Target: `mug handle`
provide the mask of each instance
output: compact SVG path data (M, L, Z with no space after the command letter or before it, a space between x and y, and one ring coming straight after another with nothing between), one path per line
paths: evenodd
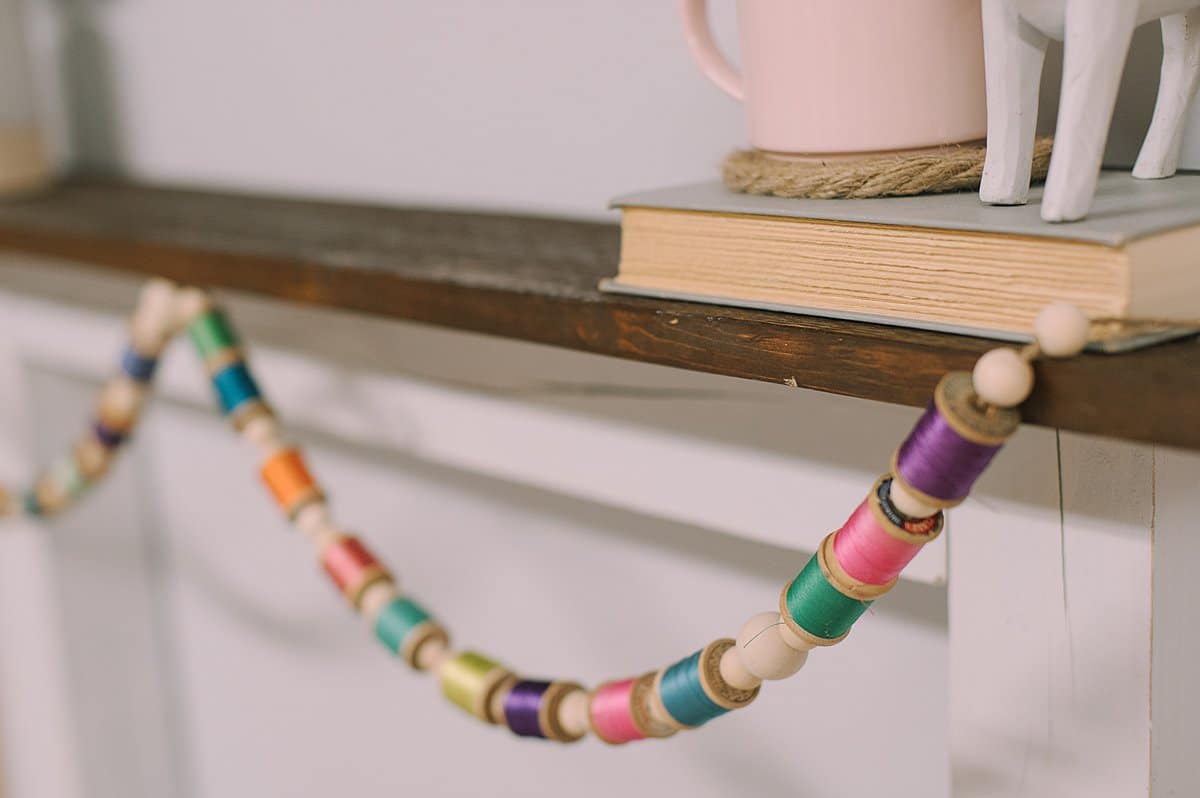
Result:
M706 0L680 0L680 6L688 47L703 73L715 84L736 100L743 101L743 84L741 76L718 49L709 26Z

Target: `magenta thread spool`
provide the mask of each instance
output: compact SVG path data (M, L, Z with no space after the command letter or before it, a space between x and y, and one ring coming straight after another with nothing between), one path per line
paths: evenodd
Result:
M1019 414L1013 409L981 405L973 390L970 373L954 372L945 376L938 385L933 400L893 457L893 471L896 478L916 497L929 505L941 508L953 507L963 500L996 454L1020 424Z
M907 522L905 527L895 521L903 519L894 508L888 506L887 491L892 479L889 474L877 481L870 495L865 499L836 533L832 543L837 562L852 579L871 585L884 585L894 581L925 544L939 536L943 526L943 518L940 512L928 519ZM915 533L906 526L925 531Z

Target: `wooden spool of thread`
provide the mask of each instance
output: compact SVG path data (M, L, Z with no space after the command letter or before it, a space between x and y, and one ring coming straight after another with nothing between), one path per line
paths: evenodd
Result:
M518 680L508 669L483 655L468 650L446 660L440 665L439 674L443 693L451 702L485 722L499 724L503 722L503 703L497 701L497 695L504 696Z
M855 621L867 610L874 599L891 589L896 580L880 585L867 584L851 578L837 562L833 547L833 532L823 540L817 552L792 582L785 586L780 595L780 613L789 630L802 640L814 646L830 646L842 641L849 632Z
M1019 426L1020 418L1015 409L982 405L975 394L970 373L952 371L939 382L933 399L909 435L892 456L892 470L895 477L915 498L932 507L947 508L961 503L998 451Z
M275 452L264 461L260 473L262 479L287 517L293 520L299 511L309 504L324 501L324 495L306 466L302 453L298 449L289 447Z
M123 351L121 361L121 369L124 374L131 379L141 383L147 383L151 382L155 374L158 361L158 357L145 354L140 352L130 343Z
M611 745L617 745L642 739L647 736L634 720L633 699L633 687L636 679L631 678L603 683L591 693L589 704L589 721L593 732L600 740Z
M209 307L194 318L188 326L187 332L201 360L207 362L209 358L225 350L240 349L240 342L222 309Z
M890 503L889 489L893 479L888 474L878 480L871 492L833 537L833 544L836 561L853 580L874 585L883 585L894 581L925 544L939 536L943 526L943 517L940 511L925 519L908 519Z
M583 734L566 728L561 721L560 714L563 702L573 693L581 692L584 688L572 682L522 680L515 683L504 699L503 708L504 722L513 733L519 736L532 737L567 743L581 739Z
M377 614L374 627L377 638L388 648L412 667L419 670L419 653L422 647L434 640L438 640L445 646L449 641L448 634L419 604L405 597L398 596L382 607Z
M357 610L360 606L363 594L368 587L380 581L392 581L392 577L369 550L354 536L340 536L324 547L320 555L322 566L331 579L352 606Z
M725 652L735 645L734 639L722 638L665 669L655 683L666 712L682 727L697 727L729 711L746 706L756 698L760 688L742 689L730 685L720 674L720 661Z

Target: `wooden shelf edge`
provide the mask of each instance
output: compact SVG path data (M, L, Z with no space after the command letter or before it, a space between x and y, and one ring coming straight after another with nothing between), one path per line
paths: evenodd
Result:
M606 294L596 291L595 282L615 270L617 230L614 226L536 218L377 208L149 187L129 183L75 181L35 198L0 204L0 248L75 261L127 273L163 276L174 280L664 365L912 406L926 404L937 381L946 371L970 368L979 354L997 344L984 339L868 324ZM1133 441L1200 450L1200 425L1194 401L1200 393L1200 345L1190 338L1125 355L1094 355L1039 363L1037 390L1021 411L1028 423ZM321 219L321 239L298 223L309 217ZM469 234L469 247L452 236L459 227ZM342 249L327 245L330 235L345 237Z

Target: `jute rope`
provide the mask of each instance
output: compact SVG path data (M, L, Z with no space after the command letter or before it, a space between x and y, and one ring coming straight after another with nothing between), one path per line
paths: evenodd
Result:
M981 143L947 147L915 154L890 154L855 160L820 162L789 161L770 157L754 150L735 151L728 156L723 165L723 178L727 187L738 192L782 197L827 199L902 196L979 189L986 147ZM1035 143L1032 172L1035 180L1044 180L1049 164L1053 137L1039 137Z

